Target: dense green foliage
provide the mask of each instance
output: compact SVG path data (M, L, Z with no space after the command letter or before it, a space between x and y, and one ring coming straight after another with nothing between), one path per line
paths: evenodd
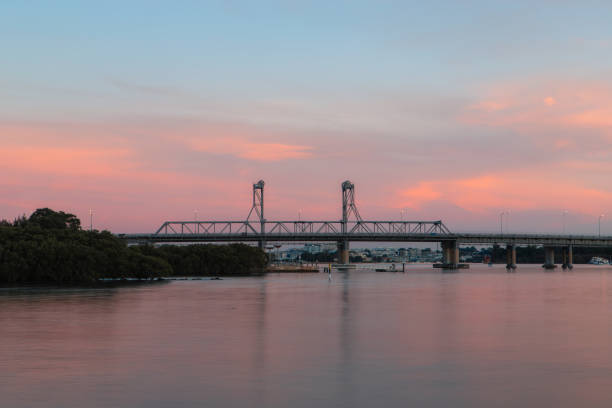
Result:
M180 276L240 275L262 273L267 263L267 257L261 249L242 244L231 244L229 245L199 245L177 246L166 245L159 247L147 245L133 248L143 255L164 259L172 268L175 275Z
M128 247L124 242L107 231L83 231L80 227L80 221L73 215L44 208L37 210L29 218L21 217L12 222L0 221L0 282L91 282L103 279L137 278L142 279L176 275L208 275L243 274L262 270L266 263L266 256L261 250L243 245L214 246L208 245L150 247Z

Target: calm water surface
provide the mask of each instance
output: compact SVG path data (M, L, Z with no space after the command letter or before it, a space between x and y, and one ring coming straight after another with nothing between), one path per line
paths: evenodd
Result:
M288 274L254 278L236 278L217 281L185 281L117 288L96 289L0 288L0 407L314 407L430 406L435 407L513 406L604 407L612 406L612 267L577 267L571 272L544 272L537 266L519 266L518 273L506 273L502 267L477 266L459 273L441 273L424 266L409 268L406 273L378 273L360 270L334 274L330 283L325 274Z

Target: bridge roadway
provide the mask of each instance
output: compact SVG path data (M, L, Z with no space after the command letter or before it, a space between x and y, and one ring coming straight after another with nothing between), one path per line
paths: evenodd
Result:
M338 242L342 241L363 242L453 242L460 244L497 244L520 245L538 245L562 247L567 246L612 246L612 236L564 235L534 234L498 234L476 233L346 233L269 233L262 234L256 233L206 233L187 232L183 233L169 233L157 234L153 233L129 234L118 234L119 237L131 243L187 243L210 242L310 242Z
M498 234L476 233L451 233L441 221L359 221L354 222L330 221L282 221L255 223L244 221L205 222L197 221L176 221L164 223L154 234L119 234L119 237L131 243L142 243L256 242L262 247L268 242L303 242L312 241L337 243L340 263L349 263L349 242L438 242L442 244L443 262L437 266L447 269L455 269L463 266L459 263L459 246L469 244L505 244L507 248L507 269L516 269L516 247L520 245L540 245L545 247L545 268L551 269L555 267L555 248L561 248L563 268L573 268L573 246L612 246L612 236L561 235L541 234Z

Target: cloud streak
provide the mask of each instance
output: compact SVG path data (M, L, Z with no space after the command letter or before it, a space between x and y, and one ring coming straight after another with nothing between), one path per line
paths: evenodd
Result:
M312 156L312 147L308 146L274 143L258 142L254 142L239 138L230 137L220 138L210 138L192 139L189 144L194 150L219 155L231 155L240 158L259 161L276 161L294 159L304 159Z

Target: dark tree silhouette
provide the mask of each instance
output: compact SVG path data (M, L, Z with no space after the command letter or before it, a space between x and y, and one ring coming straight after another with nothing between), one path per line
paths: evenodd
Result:
M149 279L158 277L178 275L189 276L261 273L267 262L265 253L259 249L240 244L219 246L215 245L166 246L158 248L151 246L131 247L108 231L84 231L80 229L80 221L75 215L43 208L35 211L28 219L21 217L12 222L0 221L0 282L94 282L101 279L117 279L126 278Z

